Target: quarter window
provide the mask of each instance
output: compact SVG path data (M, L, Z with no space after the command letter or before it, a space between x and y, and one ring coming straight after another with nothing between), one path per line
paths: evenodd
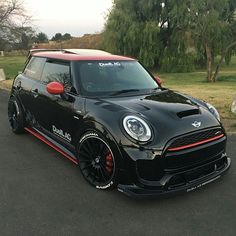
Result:
M66 92L70 92L72 87L70 77L70 66L67 64L62 63L58 63L46 62L46 64L45 64L42 76L42 81L47 84L51 82L59 82L61 83L65 86L65 90Z
M24 74L28 77L35 80L40 80L41 75L42 71L43 68L46 61L46 58L36 57L32 57L26 67L24 71Z

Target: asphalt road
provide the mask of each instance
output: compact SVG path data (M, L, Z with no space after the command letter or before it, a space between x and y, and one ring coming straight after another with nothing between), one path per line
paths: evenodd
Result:
M165 199L145 200L137 200L131 199L116 191L100 191L92 188L85 182L76 166L64 158L59 154L29 134L19 135L14 135L9 128L7 117L7 107L8 93L0 89L0 235L24 235L105 235L180 235L236 235L236 161L233 160L230 171L221 179L193 192ZM236 152L236 136L229 136L228 145L228 155L233 159Z

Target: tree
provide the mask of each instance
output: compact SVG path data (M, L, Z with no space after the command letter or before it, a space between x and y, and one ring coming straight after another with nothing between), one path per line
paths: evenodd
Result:
M54 41L64 41L72 39L72 37L69 33L65 33L63 36L61 33L56 33L52 38L51 40Z
M144 1L136 0L138 1L130 0L115 0L113 7L109 16L106 24L106 28L104 34L104 46L106 50L116 53L120 54L129 55L142 59L143 63L148 67L152 67L158 64L161 46L160 29L158 25L158 19L160 16L161 8L160 1L152 1L148 0Z
M26 27L16 27L13 29L12 30L12 36L11 41L12 39L12 49L17 50L29 50L31 47L33 43L33 40L35 36L35 32L33 28L28 26Z
M61 41L62 39L62 34L60 33L56 33L52 38L51 40L54 41Z
M12 23L13 19L13 17L20 17L24 16L24 10L20 1L18 0L0 0L0 25L2 28L7 26Z
M236 51L236 1L232 0L230 1L229 2L229 6L228 11L225 11L223 16L227 19L228 24L226 28L224 30L227 32L223 32L221 43L220 59L217 64L214 74L212 78L212 81L215 82L217 78L220 68L223 62L223 60L225 60L227 64L228 64L231 59L231 57L233 53L233 51Z
M15 37L14 30L19 28L23 28L27 26L29 23L31 19L31 17L27 15L21 1L19 0L0 0L0 42L1 50L9 50L14 46L11 44L17 41ZM23 37L22 40L24 40Z
M215 82L221 65L226 56L233 48L236 44L236 25L234 17L235 7L235 1L229 0L199 0L197 1L191 1L189 6L190 24L189 24L192 36L197 46L198 52L204 53L206 54L207 68L207 80L210 82ZM221 57L216 68L215 73L213 73L213 63L217 55Z
M62 39L66 41L67 40L73 39L72 38L72 37L69 33L65 33L62 37Z
M45 33L41 32L37 34L34 38L34 42L37 43L47 43L48 41L48 37Z
M116 53L133 56L139 58L146 66L151 67L159 66L163 68L167 71L187 71L193 69L193 61L191 53L187 51L188 47L187 33L185 28L183 26L183 30L176 27L176 14L174 14L175 7L178 6L179 1L149 0L114 0L114 4L107 21L104 34L104 48L109 51Z
M139 58L147 67L154 67L158 66L166 71L177 72L193 70L197 62L204 61L207 66L207 77L208 81L215 81L221 64L225 60L229 61L232 51L235 47L236 33L235 18L236 0L200 0L196 1L182 0L175 1L165 0L114 0L112 9L108 17L104 33L103 47L107 50L116 53L133 56ZM217 55L221 56L215 71L213 74L213 67Z

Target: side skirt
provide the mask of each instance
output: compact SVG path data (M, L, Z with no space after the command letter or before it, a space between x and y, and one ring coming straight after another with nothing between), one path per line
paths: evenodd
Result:
M52 139L43 134L39 131L35 129L29 128L25 128L26 132L27 131L34 136L45 143L52 148L61 154L66 158L70 160L72 162L77 165L78 163L78 162L74 154L70 152L59 144Z

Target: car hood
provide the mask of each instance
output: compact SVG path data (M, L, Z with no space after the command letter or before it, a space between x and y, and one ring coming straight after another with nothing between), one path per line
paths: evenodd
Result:
M199 102L199 104L194 100L182 94L169 90L162 90L162 91L154 93L150 95L146 95L131 97L121 97L105 99L101 102L103 109L109 109L116 117L115 113L123 114L123 116L130 114L135 114L141 116L152 128L154 136L152 144L161 148L163 148L162 140L168 140L179 135L211 127L220 125L219 121L203 106ZM192 124L195 122L201 122L201 127L196 127ZM103 106L105 102L107 105Z

